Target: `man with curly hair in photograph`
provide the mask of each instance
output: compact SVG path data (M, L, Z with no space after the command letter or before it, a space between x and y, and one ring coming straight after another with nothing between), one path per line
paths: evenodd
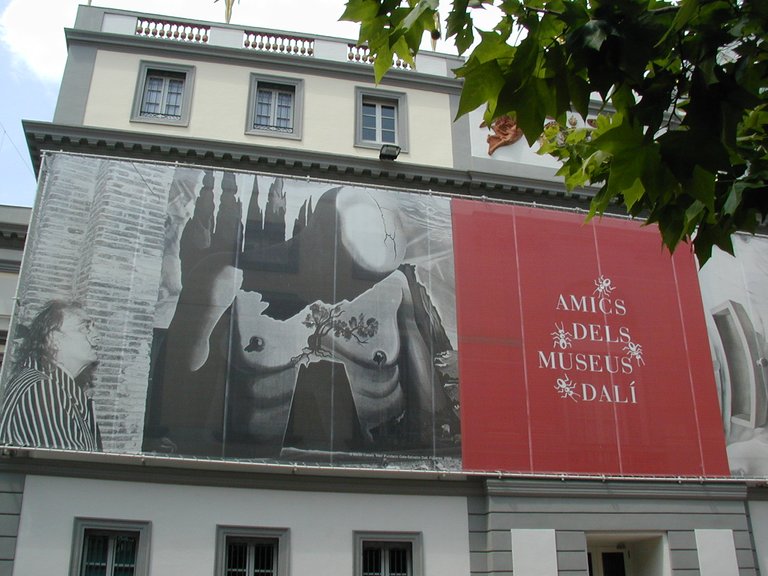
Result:
M44 307L29 325L15 355L16 371L5 390L0 418L0 442L5 445L92 451L101 450L101 440L89 392L89 377L97 362L95 346L99 338L92 321L78 304L53 299Z

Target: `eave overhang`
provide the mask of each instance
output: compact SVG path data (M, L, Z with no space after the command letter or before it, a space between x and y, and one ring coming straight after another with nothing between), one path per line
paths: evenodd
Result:
M58 151L182 164L275 174L417 190L426 192L555 205L559 207L586 210L593 193L590 189L567 193L562 182L466 170L461 170L360 157L202 139L173 137L141 132L111 130L24 120L23 126L32 162L36 172L40 170L43 152Z

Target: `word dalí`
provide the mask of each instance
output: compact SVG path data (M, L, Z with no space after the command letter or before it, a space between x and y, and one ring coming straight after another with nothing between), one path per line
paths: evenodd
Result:
M601 275L594 283L595 288L590 295L560 294L554 309L566 319L555 323L552 338L552 350L538 350L538 368L557 373L553 388L561 398L579 402L592 402L622 404L638 404L638 396L632 376L644 363L642 346L633 340L629 329L624 323L628 313L627 305L623 299L612 297L616 288L610 279Z

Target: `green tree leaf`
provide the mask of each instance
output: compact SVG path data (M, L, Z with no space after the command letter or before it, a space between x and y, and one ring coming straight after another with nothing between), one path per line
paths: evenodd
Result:
M497 62L492 60L485 63L465 67L462 73L464 80L464 87L461 94L457 115L459 117L485 104L491 109L495 109L499 93L504 85L504 78Z

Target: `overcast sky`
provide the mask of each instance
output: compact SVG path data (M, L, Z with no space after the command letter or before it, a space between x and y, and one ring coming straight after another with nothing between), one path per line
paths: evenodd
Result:
M52 121L60 81L66 59L66 48L63 29L74 25L77 5L87 1L67 0L0 0L0 172L0 204L32 206L36 190L36 182L23 134L21 120ZM232 24L243 24L252 27L311 33L353 39L357 37L358 28L354 23L337 21L344 9L345 0L242 0L234 6ZM216 3L210 0L94 0L92 5L202 20L224 22L223 0ZM442 45L438 49L445 52L456 53L450 46Z

